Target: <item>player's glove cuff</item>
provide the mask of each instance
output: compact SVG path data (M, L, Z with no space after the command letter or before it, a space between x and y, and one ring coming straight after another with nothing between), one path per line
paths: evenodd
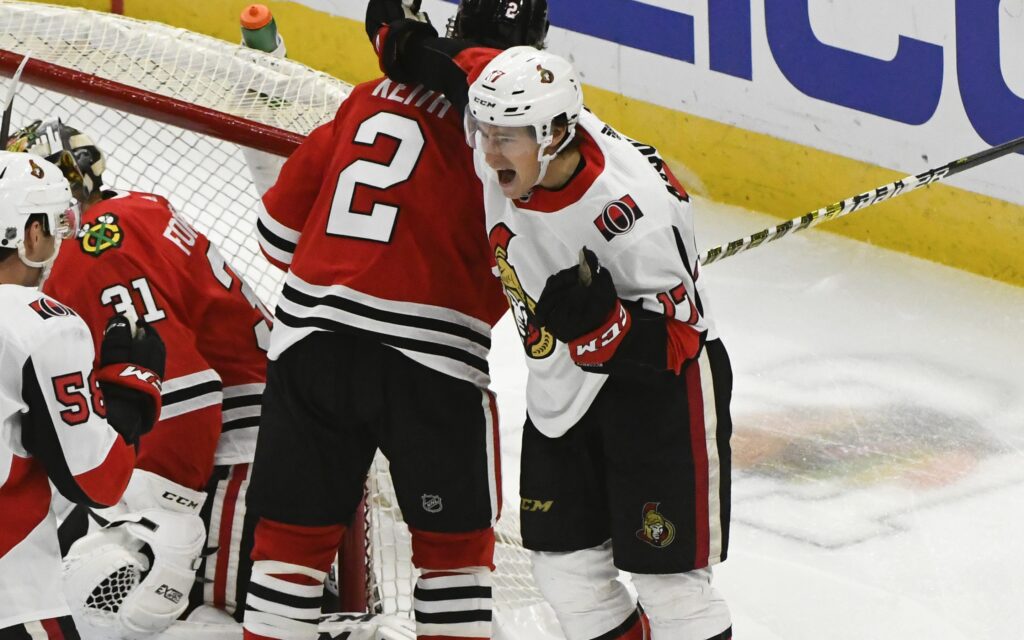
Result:
M625 331L620 331L621 335L609 344L606 353L611 354L600 363L594 359L584 362L573 345L571 355L579 366L588 372L621 375L648 375L653 372L669 371L679 374L685 363L697 357L704 343L706 331L698 331L692 326L671 318L643 309L639 302L619 302L630 317Z
M571 357L575 363L581 366L600 367L613 358L633 325L630 312L617 299L615 304L605 320L595 329L567 343Z
M161 393L162 379L157 373L142 366L128 363L108 364L96 371L96 377L103 392L108 421L130 444L137 444L139 437L150 431L158 420L162 404Z

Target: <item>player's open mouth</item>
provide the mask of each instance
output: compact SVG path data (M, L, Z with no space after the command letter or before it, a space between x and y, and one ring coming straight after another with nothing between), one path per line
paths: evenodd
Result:
M504 169L500 169L496 171L501 186L508 186L515 180L516 174L515 170Z

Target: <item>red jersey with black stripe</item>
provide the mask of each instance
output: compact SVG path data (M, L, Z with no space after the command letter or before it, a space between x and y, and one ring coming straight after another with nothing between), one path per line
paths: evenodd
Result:
M137 317L154 325L165 342L167 354L160 420L152 431L141 439L138 466L198 491L204 488L214 465L252 462L260 413L260 398L265 383L266 349L271 328L271 316L250 288L228 264L215 246L176 212L165 198L153 194L106 191L104 199L90 206L84 214L79 239L64 242L44 289L76 310L87 323L98 346L108 317L134 307Z
M381 79L355 86L332 122L317 128L286 162L275 185L265 194L257 225L261 248L272 263L289 271L277 311L270 353L272 359L306 335L317 330L356 332L399 350L412 359L444 373L482 385L488 384L487 358L491 327L506 309L500 287L491 272L492 261L485 232L481 186L473 170L472 155L462 132L462 114L440 93Z

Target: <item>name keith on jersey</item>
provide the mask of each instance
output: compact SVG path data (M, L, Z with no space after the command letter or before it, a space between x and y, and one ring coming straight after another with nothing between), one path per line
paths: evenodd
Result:
M421 85L417 85L411 88L404 84L393 82L389 79L384 79L372 90L372 96L401 103L407 105L413 105L418 108L429 103L425 111L443 119L449 112L452 105L444 95L427 89Z

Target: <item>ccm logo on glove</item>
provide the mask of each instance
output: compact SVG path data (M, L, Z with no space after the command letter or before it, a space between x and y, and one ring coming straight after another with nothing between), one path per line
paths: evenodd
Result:
M607 318L606 322L593 331L570 342L569 346L572 359L580 365L599 365L608 361L614 354L622 339L630 328L631 317L628 311L620 302L616 300L616 306Z

